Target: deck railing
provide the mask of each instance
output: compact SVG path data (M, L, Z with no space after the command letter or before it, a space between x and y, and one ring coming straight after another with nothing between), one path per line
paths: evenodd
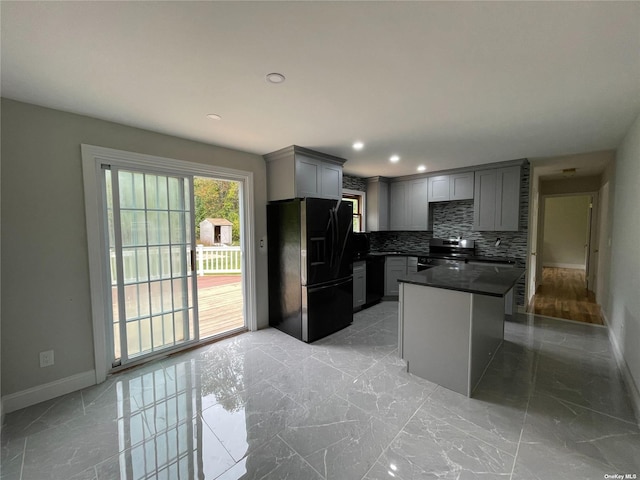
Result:
M167 246L150 250L148 258L142 253L128 248L123 254L123 262L125 283L136 282L141 274L146 278L146 274L153 280L163 278L171 271L171 264L178 265L185 259L179 250L171 250ZM241 250L239 246L219 246L215 247L196 245L196 266L198 275L225 273L241 273ZM111 251L110 260L112 279L117 278L116 257L115 252ZM138 271L141 264L143 268L143 272ZM140 261L140 256L145 257ZM166 272L164 277L161 273Z
M197 269L198 275L202 276L206 274L221 273L241 273L241 248L237 246L208 247L210 246L197 245L196 249Z

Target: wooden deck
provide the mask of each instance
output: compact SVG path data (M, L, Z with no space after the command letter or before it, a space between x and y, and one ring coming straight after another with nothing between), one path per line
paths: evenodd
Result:
M243 314L243 300L241 275L210 275L198 277L198 300L200 339L204 339L223 332L242 327L245 325Z

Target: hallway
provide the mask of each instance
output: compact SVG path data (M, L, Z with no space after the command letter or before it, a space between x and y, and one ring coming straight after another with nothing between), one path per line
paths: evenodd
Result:
M596 303L594 293L586 289L585 270L563 268L545 267L543 271L543 280L532 300L528 310L531 313L599 325L604 325L599 305Z

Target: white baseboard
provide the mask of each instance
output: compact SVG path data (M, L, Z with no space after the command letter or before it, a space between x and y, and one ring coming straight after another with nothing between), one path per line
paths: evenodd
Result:
M2 397L3 409L3 413L9 413L45 401L91 386L96 384L96 375L95 370L90 370L51 382L8 395Z
M558 263L544 262L542 267L563 268L572 269L585 270L585 265L583 264L560 263Z
M603 309L601 310L602 316L608 331L609 340L613 348L615 360L622 375L626 386L630 393L637 420L640 426L640 391L634 380L628 365L623 355L610 323Z

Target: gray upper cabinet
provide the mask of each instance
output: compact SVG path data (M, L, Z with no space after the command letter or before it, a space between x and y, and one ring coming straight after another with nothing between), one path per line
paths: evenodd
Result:
M485 231L518 231L520 188L520 166L512 166L503 168L475 171L474 217L474 230Z
M465 172L467 173L454 174L450 175L450 200L465 200L474 198L474 172Z
M450 180L449 175L439 175L441 176L429 177L428 180L428 202L446 201L450 200Z
M267 167L267 193L269 201L297 198L312 197L334 199L340 199L342 195L342 165L347 160L293 145L264 156Z
M382 177L372 177L367 179L366 206L366 225L367 231L384 231L389 230L389 179Z
M427 178L394 182L390 186L390 230L413 230L422 231L427 230L428 220Z
M520 174L520 167L516 166L497 169L496 182L496 216L495 225L497 231L516 231L519 229Z
M465 172L465 173L446 175L441 175L428 178L429 186L428 201L431 202L472 199L474 198L474 172Z
M429 209L428 206L428 197L427 193L428 189L427 182L427 178L408 181L407 200L407 210L409 218L408 230L416 230L420 231L427 230Z
M389 214L390 230L408 230L410 219L407 210L407 188L408 182L403 181L391 183L389 191L389 205L390 203Z

